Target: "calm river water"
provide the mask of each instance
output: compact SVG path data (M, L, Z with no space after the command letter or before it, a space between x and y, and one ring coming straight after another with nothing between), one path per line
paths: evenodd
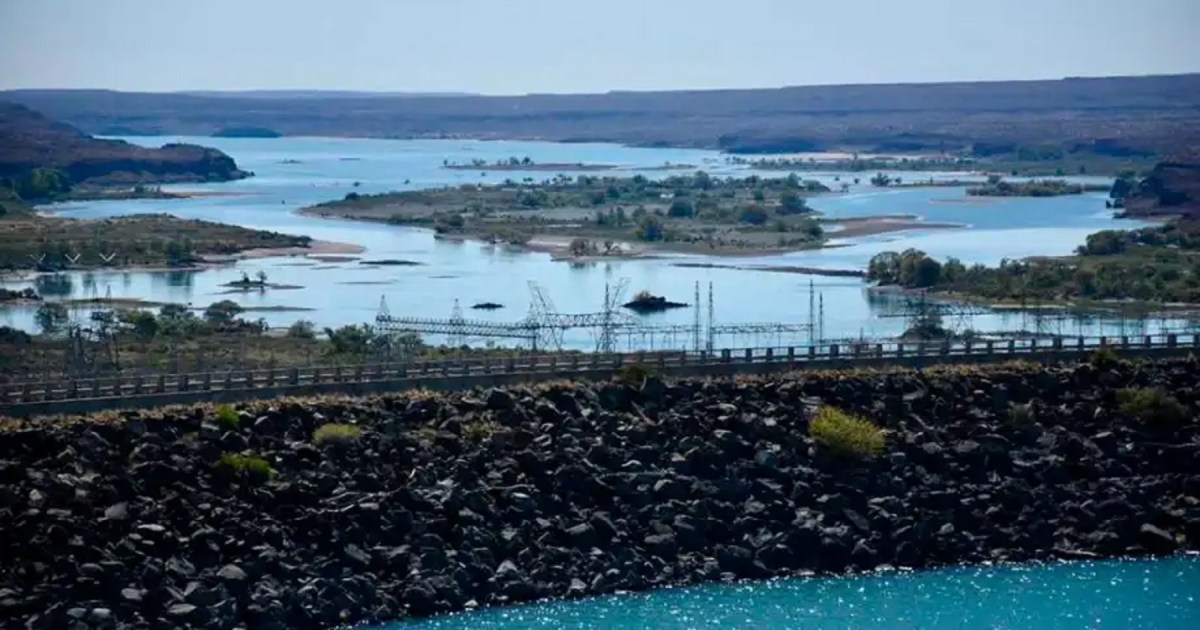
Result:
M645 593L511 607L382 626L374 630L569 630L602 629L680 630L703 628L774 630L875 629L953 630L970 629L1065 630L1094 629L1133 630L1181 630L1195 628L1200 615L1200 558L1194 556L1155 560L1106 561L994 567L970 567L841 578L811 578L659 590Z
M224 150L258 176L238 182L177 187L219 192L225 195L189 199L91 202L55 205L52 210L67 217L102 217L134 213L161 212L364 245L367 258L402 258L425 263L415 267L367 267L356 262L325 263L299 258L261 258L214 270L162 272L72 272L51 280L30 278L0 280L4 287L36 286L45 293L67 297L130 297L205 305L227 297L250 307L286 307L312 310L261 313L270 324L280 326L304 317L323 327L372 321L384 296L392 314L448 318L457 299L465 307L482 300L503 303L507 308L491 312L467 311L473 319L514 322L527 314L530 301L527 281L538 281L562 312L601 311L605 285L628 277L630 292L646 289L679 301L692 302L695 283L713 286L716 323L807 322L810 281L823 296L826 338L898 334L905 324L893 308L867 300L864 283L856 279L725 269L681 268L673 265L681 259L730 265L761 264L861 269L872 255L884 249L920 248L935 256L956 256L968 262L995 263L1006 257L1068 253L1093 230L1138 226L1137 222L1113 219L1101 193L1045 199L967 199L962 188L875 189L862 182L847 193L814 198L812 205L831 217L916 213L929 221L964 223L965 229L908 231L855 239L847 247L749 258L677 257L574 265L551 260L548 254L515 252L480 244L440 242L428 230L298 216L297 208L338 198L351 191L367 193L479 181L548 177L549 173L459 171L442 168L443 161L460 162L530 156L536 162L577 162L622 165L607 174L658 177L692 170L662 170L664 163L693 165L715 174L748 174L753 171L727 164L720 153L700 150L631 148L605 144L565 144L503 141L330 139L326 138L245 139L142 137L128 140L150 146L177 141L207 144ZM222 284L261 269L275 282L304 288L225 296ZM980 331L1031 327L1024 315L977 316L972 326ZM32 308L0 309L0 323L32 328ZM654 323L690 324L695 316L688 308L648 317ZM800 341L804 339L723 340L727 346ZM565 341L582 349L595 345L589 333L579 332ZM958 176L938 173L899 173L908 180ZM834 174L801 174L837 185ZM1065 332L1077 332L1077 324L1069 323Z

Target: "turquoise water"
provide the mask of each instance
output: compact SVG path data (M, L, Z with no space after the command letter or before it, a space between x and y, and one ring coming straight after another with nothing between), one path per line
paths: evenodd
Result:
M465 630L633 628L651 630L680 630L696 628L817 629L875 628L970 630L987 628L1031 630L1120 629L1166 630L1195 628L1200 617L1200 558L1194 556L1155 560L1136 560L957 568L842 578L808 578L672 589L571 601L507 607L417 621L388 624L374 630Z
M620 165L606 174L660 177L681 171L658 170L663 163L690 164L721 175L746 175L753 171L724 163L721 153L700 150L631 148L605 144L560 144L539 142L301 138L251 139L144 137L129 140L152 147L174 141L202 143L222 149L258 176L243 181L175 187L228 194L205 198L72 203L52 207L61 216L90 218L156 211L366 246L365 258L403 258L425 263L416 267L366 267L355 262L325 263L297 258L265 258L213 270L180 272L71 272L56 286L61 297L125 297L203 305L230 298L246 306L310 310L254 313L278 327L304 317L323 327L372 321L383 297L394 314L448 318L457 299L464 307L481 300L503 303L507 308L491 312L467 311L472 318L508 322L524 318L531 303L526 281L537 280L562 312L595 312L602 309L605 284L628 277L630 293L643 289L691 303L695 284L713 285L716 323L807 322L810 281L824 297L826 338L899 334L905 323L894 312L865 298L865 284L858 279L674 266L680 260L730 265L749 264L796 265L829 268L862 268L873 254L886 249L921 248L936 256L956 256L968 262L995 263L1002 258L1069 253L1090 231L1136 226L1140 223L1113 219L1100 194L1043 199L1013 198L968 202L962 188L884 190L853 184L849 193L817 197L811 205L832 217L914 213L930 221L962 223L968 227L951 230L913 230L851 240L846 247L770 256L736 258L674 257L574 265L551 260L548 254L515 252L479 244L438 241L429 230L306 217L294 213L301 207L343 197L348 191L367 193L479 181L550 177L549 173L459 171L441 168L443 161L460 162L529 156L536 162L582 162ZM231 295L219 285L264 270L272 281L304 288ZM999 330L1027 327L1026 317L992 313L974 320L976 330ZM33 328L33 308L0 308L0 324ZM651 323L691 324L694 314L687 308L647 317ZM806 339L724 340L724 346L799 343ZM44 286L45 279L0 277L2 287ZM595 347L590 332L568 334L566 344L579 348ZM1069 332L1096 333L1097 325L1071 326ZM832 174L804 174L838 187ZM960 175L902 173L908 179ZM1074 178L1088 182L1103 182L1097 178Z

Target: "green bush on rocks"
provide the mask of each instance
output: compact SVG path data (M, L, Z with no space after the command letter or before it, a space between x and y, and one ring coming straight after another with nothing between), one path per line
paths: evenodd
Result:
M1187 409L1175 398L1171 396L1161 386L1152 388L1125 388L1117 391L1117 400L1120 410L1124 413L1134 417L1146 424L1162 427L1170 427L1177 426L1187 419Z
M1091 364L1094 368L1102 370L1108 369L1119 364L1120 360L1117 354L1111 347L1104 346L1096 349L1092 354L1091 359Z
M314 431L312 439L313 443L319 446L332 444L339 445L352 443L358 440L361 435L361 430L356 426L348 424L330 423L321 426Z
M643 364L634 363L623 366L619 371L617 375L618 380L630 386L639 388L643 386L648 379L657 376L657 371L651 367Z
M476 443L480 443L490 439L496 430L497 426L494 422L479 420L470 423L465 426L463 430L463 437L472 442Z
M853 458L862 458L871 457L879 453L884 445L884 437L881 430L868 419L853 415L834 407L824 406L819 409L810 422L809 433L818 444L840 455Z
M245 475L257 481L265 481L275 476L276 472L267 460L253 453L243 454L227 452L221 455L217 466L238 475Z
M216 407L216 418L219 425L228 430L236 431L240 429L240 418L236 410L231 405L223 404Z

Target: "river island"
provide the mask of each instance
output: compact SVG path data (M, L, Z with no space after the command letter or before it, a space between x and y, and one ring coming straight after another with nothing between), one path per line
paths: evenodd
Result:
M701 171L654 180L639 175L628 178L560 175L540 183L508 181L494 185L469 184L430 190L393 192L373 195L349 193L343 199L305 208L303 214L432 228L442 238L475 240L550 251L563 258L576 260L618 256L638 256L660 251L721 255L784 252L826 246L830 232L842 237L899 230L959 227L955 224L925 222L910 214L823 220L808 204L807 199L831 190L820 182L791 176L783 178L721 178Z

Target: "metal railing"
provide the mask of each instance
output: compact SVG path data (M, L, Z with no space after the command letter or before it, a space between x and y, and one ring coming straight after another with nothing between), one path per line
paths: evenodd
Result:
M528 375L532 377L581 376L609 373L629 364L643 364L669 372L710 366L773 365L779 368L888 362L900 363L961 358L986 359L1069 356L1109 346L1117 351L1200 348L1200 334L1189 333L1124 337L1068 337L995 341L923 342L869 342L805 346L724 349L712 351L667 351L606 354L568 354L363 364L145 375L132 375L1 384L0 406L96 399L119 399L170 394L244 393L249 397L258 392L328 386L391 382L419 384L422 379L461 378L483 382L497 375Z

